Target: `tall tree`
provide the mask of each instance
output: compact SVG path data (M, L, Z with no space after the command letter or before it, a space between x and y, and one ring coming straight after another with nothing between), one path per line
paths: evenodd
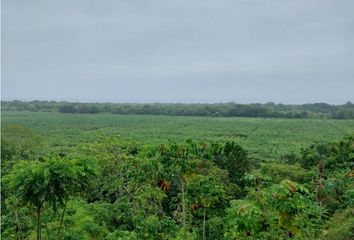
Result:
M37 232L37 240L41 240L41 216L43 208L47 205L52 206L56 212L58 206L64 206L69 197L82 190L88 184L88 178L95 173L94 167L86 161L77 160L73 162L67 159L49 158L43 162L35 161L22 161L14 166L13 170L4 178L4 183L8 186L9 190L15 194L21 202L21 203L25 205L29 204L30 206L35 207ZM63 214L66 212L64 207Z

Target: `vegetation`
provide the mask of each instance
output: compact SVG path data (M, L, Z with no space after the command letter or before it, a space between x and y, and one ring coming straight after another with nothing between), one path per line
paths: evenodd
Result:
M2 176L1 229L3 239L191 239L334 239L352 239L354 230L354 135L349 134L354 129L352 121L318 120L283 120L160 117L152 116L72 115L53 113L4 113L1 138ZM283 135L279 141L293 142L303 138L307 146L284 147L281 155L269 155L264 150L274 145L261 146L262 140L272 142L274 134L262 136L267 126L269 132L280 130L282 126L290 132L285 141ZM241 132L238 136L219 137L234 130ZM185 132L178 131L181 126L185 126ZM121 131L121 136L117 136L117 129ZM170 141L166 140L165 136L171 136ZM327 141L314 142L322 138ZM337 129L346 129L345 133ZM327 137L333 135L330 141Z
M66 152L68 148L72 148L83 143L91 143L100 138L108 136L115 137L119 136L130 142L134 142L138 145L157 145L163 142L182 142L189 138L199 142L217 142L222 143L235 141L242 145L253 158L270 160L268 161L279 160L285 155L289 155L299 152L301 148L305 148L315 143L324 143L328 141L339 141L346 135L353 133L354 127L354 120L308 119L275 119L253 118L226 118L167 116L116 115L104 114L71 114L31 112L8 112L2 111L2 117L3 135L11 135L13 127L26 127L41 138L35 141L29 140L29 144L40 141L42 145L38 150L45 151Z
M6 111L24 111L47 112L75 113L86 114L109 113L115 114L154 115L185 116L238 117L252 117L275 118L322 118L345 119L354 119L354 103L348 102L343 105L331 105L324 103L320 103L297 105L288 105L271 103L261 104L238 104L234 103L206 104L176 104L168 103L138 104L88 103L82 103L46 101L38 101L24 102L16 100L12 101L2 101L2 109Z

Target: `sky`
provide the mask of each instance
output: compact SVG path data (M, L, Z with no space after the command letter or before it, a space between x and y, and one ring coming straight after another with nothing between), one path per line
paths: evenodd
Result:
M3 100L59 100L90 102L232 102L242 103L269 102L298 104L302 103L325 102L333 104L342 104L348 101L354 102L354 1L348 0L160 0L1 0L1 43L2 47L1 94Z

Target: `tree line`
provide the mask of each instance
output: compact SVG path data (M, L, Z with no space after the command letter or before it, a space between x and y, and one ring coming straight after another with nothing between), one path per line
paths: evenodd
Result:
M2 111L23 111L46 112L74 113L85 114L90 114L105 113L116 114L155 115L182 116L200 116L223 117L252 117L275 118L321 118L344 119L354 119L354 104L350 102L340 105L332 105L324 103L318 103L298 105L288 105L271 103L261 104L257 103L253 104L239 104L231 102L230 103L200 104L195 103L191 104L175 103L151 103L147 104L127 103L87 103L69 102L63 101L59 102L53 101L32 101L26 102L16 100L12 101L1 101Z
M135 240L139 239L154 240L181 239L185 240L210 239L216 240L251 239L339 239L353 239L354 213L354 171L354 137L348 137L339 142L316 144L303 149L298 153L284 156L281 161L269 162L251 158L247 151L237 142L214 143L198 142L191 140L178 143L165 143L158 145L139 145L116 138L98 137L96 142L83 144L63 152L41 151L39 135L24 127L16 126L8 126L3 130L1 155L2 159L2 221L1 230L3 239L114 239Z

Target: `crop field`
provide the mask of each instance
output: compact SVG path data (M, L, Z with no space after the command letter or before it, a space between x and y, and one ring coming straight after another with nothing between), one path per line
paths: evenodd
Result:
M63 148L94 141L97 136L113 136L143 144L154 144L165 143L169 141L181 142L190 138L199 141L212 142L216 141L223 142L230 140L237 141L247 149L252 156L267 160L279 159L282 155L299 151L302 147L306 147L313 143L335 141L339 140L344 136L354 132L354 120L305 119L244 118L204 117L151 116L133 115L87 114L42 113L28 112L2 112L2 127L14 124L23 125L41 134L50 147Z

